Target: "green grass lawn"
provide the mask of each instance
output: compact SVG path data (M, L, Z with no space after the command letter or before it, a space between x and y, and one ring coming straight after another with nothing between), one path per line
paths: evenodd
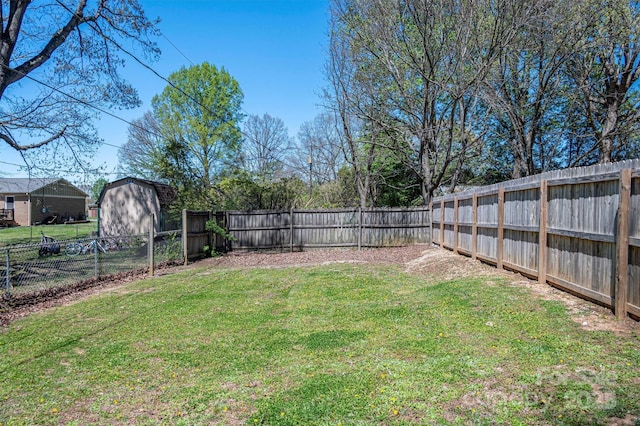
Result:
M41 230L45 235L50 236L59 240L65 240L90 237L91 233L97 231L97 221L92 221L88 223L66 224L54 225L25 226L6 228L0 228L0 247L5 246L22 244L39 243L41 239Z
M279 424L283 425L432 424L605 424L611 416L640 415L640 339L634 334L620 337L610 332L584 331L570 319L560 302L533 299L527 291L496 280L473 279L439 282L405 274L399 268L364 265L327 265L304 268L234 270L197 269L129 284L71 305L52 309L15 322L0 334L0 423L4 424Z

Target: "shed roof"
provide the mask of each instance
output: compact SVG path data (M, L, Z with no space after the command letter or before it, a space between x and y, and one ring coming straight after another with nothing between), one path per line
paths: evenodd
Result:
M86 196L86 193L64 179L60 178L0 178L0 193L7 194L27 194L32 193L52 184L57 182L61 182L72 187Z
M159 182L133 177L126 177L121 179L108 183L103 187L97 202L98 206L100 205L104 197L104 193L108 188L120 185L124 182L131 183L145 184L153 187L158 197L159 202L162 207L168 207L174 200L176 196L176 192L174 188L168 185Z

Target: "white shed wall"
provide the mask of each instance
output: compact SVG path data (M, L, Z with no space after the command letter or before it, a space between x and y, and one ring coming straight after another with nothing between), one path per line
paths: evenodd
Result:
M159 233L160 204L154 188L137 182L133 181L106 188L100 207L100 236L125 235L138 235L147 234L149 230L150 213L155 213L154 230Z

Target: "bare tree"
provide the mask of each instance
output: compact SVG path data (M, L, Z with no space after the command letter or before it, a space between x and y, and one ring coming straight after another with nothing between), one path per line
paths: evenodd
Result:
M140 105L136 90L124 81L117 72L125 64L122 55L130 49L155 59L160 52L149 37L157 34L154 23L148 20L137 0L3 0L0 7L0 140L28 156L36 149L46 147L53 152L76 162L81 162L80 156L95 147L99 141L90 120L98 115L97 108L126 108ZM54 159L47 157L49 163Z
M364 116L367 121L373 121L391 137L396 145L396 151L404 156L406 166L411 168L420 180L423 202L428 205L433 194L464 160L468 152L468 143L478 142L478 138L468 136L474 127L465 123L469 116L465 105L472 105L475 88L486 75L502 49L509 43L532 9L530 3L541 3L536 1L507 2L459 0L372 0L333 0L332 14L339 27L337 34L346 40L352 52L357 52L357 67L375 78L370 84L377 84L377 105Z
M335 123L336 131L342 141L341 148L344 158L351 168L359 198L359 205L363 208L373 201L371 185L375 182L373 178L373 165L378 147L377 142L377 137L380 133L380 127L375 125L375 121L367 118L368 114L373 113L378 102L371 90L375 85L370 73L361 63L364 58L359 57L361 51L351 43L351 39L344 37L342 19L341 14L333 12L332 17L332 23L329 47L329 59L324 71L330 86L325 91L324 97L327 101L327 109L331 112L331 116ZM372 131L367 132L365 127L367 122Z
M624 148L629 139L629 132L635 132L640 118L640 100L636 86L640 76L640 6L635 2L607 2L596 0L584 0L577 3L573 9L574 19L571 26L581 37L584 42L581 46L572 46L572 60L566 70L575 82L581 102L583 122L591 133L582 137L593 137L596 143L585 155L596 149L600 162L606 163L616 159L615 152Z
M242 156L245 170L257 176L260 181L270 181L274 179L279 171L283 170L285 163L286 154L291 148L292 144L286 126L282 120L265 113L262 117L255 115L251 115L246 119L243 129L243 141Z
M336 122L331 114L327 113L318 114L312 121L303 122L298 133L298 148L296 168L303 177L308 172L309 164L311 160L311 171L313 180L317 185L336 180L340 169L344 162L342 152L341 137L336 126Z
M119 164L118 167L119 174L138 177L151 180L158 180L162 177L157 167L158 162L162 155L162 149L164 145L160 127L152 112L148 111L140 118L132 121L128 129L128 138L126 143L119 148L118 153Z
M482 87L483 98L492 106L496 118L494 122L503 140L508 141L513 166L512 177L517 178L541 172L553 164L552 159L560 157L562 135L554 133L562 129L561 121L557 121L559 111L564 110L567 89L566 80L562 72L568 60L567 45L575 46L576 41L568 31L562 29L566 27L568 6L563 0L551 4L541 3L534 8L528 20L524 22L517 36L504 48ZM549 138L549 134L554 134L554 138ZM558 125L552 125L555 120Z

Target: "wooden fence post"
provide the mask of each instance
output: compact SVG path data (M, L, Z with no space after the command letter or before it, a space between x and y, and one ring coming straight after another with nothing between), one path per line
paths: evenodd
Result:
M476 260L477 256L477 215L478 207L477 205L478 201L477 197L477 193L474 192L473 196L472 207L472 259Z
M439 238L440 244L440 248L444 248L444 231L445 223L444 225L445 217L445 206L444 195L441 199L440 220L440 234Z
M504 228L504 204L505 192L504 187L500 187L498 194L498 215L497 244L497 265L496 265L498 269L503 269L503 250Z
M542 284L546 284L547 264L547 227L548 195L547 197L548 189L547 180L541 180L540 184L539 197L540 197L539 204L540 209L539 216L539 245L538 268L538 281Z
M225 252L229 252L232 251L233 237L230 232L230 215L229 211L225 211L224 214L224 224L225 234L226 234L224 242L225 246Z
M433 244L433 203L434 202L430 201L428 209L429 219L429 229L430 235L428 240L429 244Z
M219 235L212 230L206 230L206 222L210 221L213 218L215 218L216 225L220 225L219 224L217 220L217 215L213 214L213 212L209 210L207 213L207 220L205 223L205 230L207 233L207 244L212 254L213 250L217 249L217 235Z
M155 228L154 224L155 220L155 214L151 212L150 216L150 221L148 233L148 249L149 271L149 276L154 276L154 246Z
M459 240L458 242L459 223L458 225L459 219L459 201L458 197L454 197L454 215L453 234L454 232L453 241L453 252L458 255L458 246Z
M187 225L188 219L187 210L183 208L182 215L182 241L183 249L184 265L188 265L188 223Z
M292 207L290 210L290 252L293 252L294 242L294 211Z
M357 235L358 241L357 240L358 245L358 249L360 252L362 245L362 230L363 214L362 207L359 207L358 210L359 215L358 224L358 237Z
M6 274L5 291L6 296L10 296L11 285L10 276L11 275L10 270L10 250L8 247L6 250L6 259L5 257L6 265Z
M616 251L617 263L616 272L615 295L615 313L618 318L626 318L627 314L627 301L629 282L629 231L630 201L632 169L623 169L620 173L620 180L617 237L616 240L617 244Z

